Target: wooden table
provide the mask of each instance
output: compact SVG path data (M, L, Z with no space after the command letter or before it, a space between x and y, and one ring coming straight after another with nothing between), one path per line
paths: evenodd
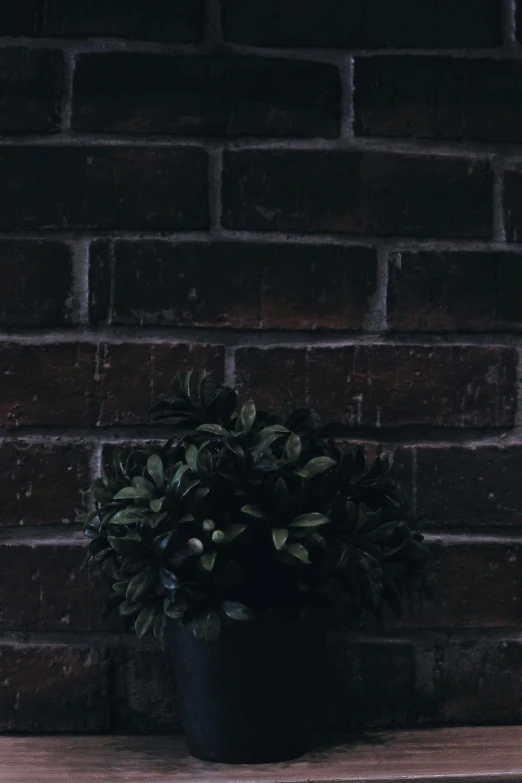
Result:
M422 730L393 732L371 732L363 738L354 738L343 745L315 752L292 762L264 765L226 765L201 762L189 756L181 737L94 735L0 736L0 783L327 783L410 781L421 783L488 783L504 781L522 782L522 726Z

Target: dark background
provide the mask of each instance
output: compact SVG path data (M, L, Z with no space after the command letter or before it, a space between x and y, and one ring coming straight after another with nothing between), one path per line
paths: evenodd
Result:
M512 3L494 0L235 0L114 0L103 2L0 0L0 731L174 731L180 727L168 666L153 644L122 633L118 619L99 620L106 591L95 574L77 571L84 553L85 490L113 445L164 435L143 425L143 416L177 370L205 366L263 404L275 400L275 385L282 381L326 418L341 418L373 455L381 443L394 457L404 493L447 553L434 598L422 614L410 609L401 625L332 634L330 710L323 718L329 728L515 722L522 716L521 448L518 391L522 270L522 60Z

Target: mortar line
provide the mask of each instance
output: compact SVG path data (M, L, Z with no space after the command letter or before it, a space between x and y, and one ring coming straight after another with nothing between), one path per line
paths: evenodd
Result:
M347 57L344 63L340 63L339 68L339 72L341 84L341 131L340 135L341 139L354 138L354 122L355 118L354 97L354 61L352 57Z
M72 317L73 323L78 326L87 325L89 322L89 254L90 240L80 240L70 243L72 260L72 278L70 295L68 301Z
M224 382L227 386L234 387L237 382L236 376L235 355L235 346L231 345L226 347L224 361L225 366L224 375Z
M522 164L522 145L502 142L478 142L442 141L435 139L371 137L353 136L337 139L290 137L239 137L224 139L220 137L129 134L78 132L66 130L58 133L45 135L37 134L0 135L0 147L79 147L89 149L97 147L106 148L162 148L175 149L187 147L192 148L201 148L208 152L224 148L228 152L274 151L278 153L294 151L305 152L361 152L393 154L408 157L440 158L445 157L489 163L494 155L503 155L509 164Z
M212 150L209 154L208 168L209 188L208 192L210 221L210 236L211 238L220 233L221 229L222 213L222 183L223 161L223 147Z
M493 184L493 236L494 240L502 243L506 243L506 234L503 191L504 183L504 175L505 167L504 162L501 158L493 157L491 165L494 177Z
M206 0L205 17L204 43L212 45L219 44L223 41L221 18L220 0Z
M70 131L73 106L73 86L75 67L75 54L69 51L63 51L63 75L62 96L60 110L60 128L61 132L66 134Z
M220 51L229 54L253 55L268 58L299 59L323 62L331 62L337 58L347 56L371 57L392 56L417 56L446 57L469 59L485 58L490 59L505 59L511 57L522 58L522 46L513 48L505 43L499 47L449 48L385 48L344 47L338 48L281 46L281 47L255 46L225 41L220 44ZM204 37L200 43L184 43L126 39L115 37L94 36L83 40L73 37L39 36L0 36L0 47L49 48L59 49L77 54L86 53L102 53L185 54L199 55L208 53L208 38ZM216 4L211 0L210 5Z
M268 231L241 231L226 229L215 231L179 231L175 232L126 229L102 230L74 229L35 229L33 230L0 230L0 241L36 239L47 242L88 240L92 242L103 239L116 241L139 242L157 242L167 244L176 244L184 242L206 243L213 244L217 242L228 243L311 245L337 245L343 247L369 247L373 249L387 248L393 251L434 252L482 252L501 251L506 254L522 254L522 243L509 242L508 244L496 240L429 237L395 236L368 234L351 234L320 232L308 234Z
M218 231L159 232L131 230L35 229L37 230L0 230L0 241L36 239L51 242L59 241L104 240L135 242L154 242L166 244L193 243L281 244L312 246L327 244L345 247L366 247L376 250L383 248L399 252L465 252L476 253L492 251L515 255L522 255L522 243L511 242L507 243L496 240L423 237L413 237L361 234L348 234L323 232L311 234L292 233L288 232L250 231L222 229Z
M202 344L223 347L233 346L268 350L279 347L298 348L312 347L330 349L350 348L356 346L387 346L397 348L437 348L446 349L452 347L520 348L522 344L522 333L514 332L482 333L453 332L449 333L439 332L421 333L417 332L367 333L345 330L339 331L306 329L290 331L267 329L242 329L170 326L103 326L99 327L88 326L66 329L51 329L29 328L22 331L0 330L0 342L5 344L34 346L83 343L96 346L105 345L133 344L160 345Z
M517 43L516 32L516 0L501 0L502 10L502 20L504 44L515 52L518 52L520 48Z
M387 300L388 272L390 257L390 251L386 248L379 248L377 252L376 285L374 294L369 297L370 307L363 320L363 331L371 335L382 333L387 331Z
M517 426L522 426L522 346L518 348L517 375L517 398L516 405L515 422Z

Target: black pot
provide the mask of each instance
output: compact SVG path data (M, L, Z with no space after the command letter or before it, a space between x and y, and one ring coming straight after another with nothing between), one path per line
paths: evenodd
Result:
M259 763L283 761L299 756L308 750L311 720L318 692L319 675L317 669L321 664L325 635L323 624L315 620L274 616L249 622L237 622L222 629L219 640L208 646L196 639L190 626L183 627L178 621L169 621L168 633L171 658L189 751L199 759L229 763Z

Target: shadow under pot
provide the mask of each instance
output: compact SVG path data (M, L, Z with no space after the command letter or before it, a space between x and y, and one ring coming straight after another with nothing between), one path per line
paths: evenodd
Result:
M189 750L192 755L203 760L228 763L264 763L282 761L298 757L309 750L312 717L318 697L319 669L323 660L325 635L323 624L313 619L274 615L249 622L238 622L223 628L219 639L208 646L196 639L190 625L184 627L176 620L168 620L168 647L181 708L181 714Z

